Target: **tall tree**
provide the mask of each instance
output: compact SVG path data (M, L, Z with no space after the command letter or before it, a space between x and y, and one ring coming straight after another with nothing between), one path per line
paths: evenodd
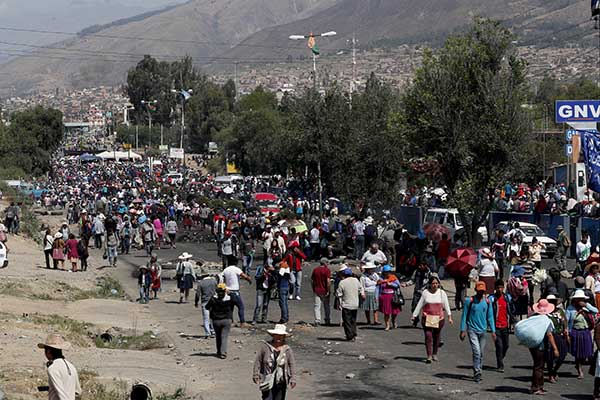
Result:
M519 58L514 47L512 34L497 21L486 19L476 19L468 32L450 37L437 53L427 52L424 57L423 64L417 71L414 81L403 97L401 135L408 142L408 155L435 158L439 164L441 176L449 191L451 202L458 208L469 242L473 243L479 226L485 222L492 205L493 189L505 179L511 163L517 162L526 129L522 107L527 98L527 88L525 82L525 62Z

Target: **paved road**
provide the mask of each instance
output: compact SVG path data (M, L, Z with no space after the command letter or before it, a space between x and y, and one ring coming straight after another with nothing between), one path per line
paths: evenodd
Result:
M313 328L303 323L312 321L312 300L310 294L309 276L314 266L310 265L306 267L302 296L304 300L290 302L290 325L294 333L290 343L295 351L299 369L299 383L288 399L363 399L398 398L421 399L445 397L463 399L467 396L477 395L487 399L528 398L531 360L528 350L518 345L513 337L506 363L506 371L503 375L493 370L495 365L494 348L490 337L485 352L485 368L482 382L477 384L472 381L471 354L468 344L458 340L458 325L444 327L443 337L445 344L439 353L440 361L430 365L424 364L425 351L422 330L410 327L408 310L403 311L399 319L400 329L385 332L381 327L359 326L359 337L356 343L344 342L342 328L338 326ZM199 311L189 304L177 305L178 295L174 282L165 281L161 299L139 307L150 307L172 339L182 363L190 367L189 382L209 382L209 389L199 394L199 398L224 400L260 398L258 390L250 381L255 350L260 342L268 337L264 330L271 325L247 329L233 328L230 340L229 359L216 360L213 340L200 339L202 321ZM546 389L550 391L546 398L586 399L592 393L593 379L588 375L583 382L576 380L574 365L569 357L560 374L560 383L556 385L546 384ZM188 244L180 243L177 250L158 250L160 260L173 260L180 252L187 251L203 259L217 261L214 244ZM141 253L122 257L117 273L130 293L136 294L136 281L132 276L133 267L146 262ZM254 304L255 288L244 283L242 291L246 306L246 318L251 319ZM279 308L273 303L268 315L271 321L279 320ZM452 281L447 281L445 285L453 303ZM412 295L412 288L407 288L404 293L409 305ZM334 312L333 321L339 320L339 313ZM364 315L359 317L359 321L364 321ZM453 315L457 322L460 315Z

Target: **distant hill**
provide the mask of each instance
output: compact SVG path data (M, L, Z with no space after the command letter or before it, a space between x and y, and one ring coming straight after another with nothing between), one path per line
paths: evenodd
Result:
M77 87L118 84L125 80L127 70L147 53L169 61L189 54L199 66L211 63L221 70L231 69L234 61L284 60L310 56L306 44L289 41L288 35L335 30L339 33L336 37L318 40L324 55L350 48L348 41L355 33L361 48L395 46L405 43L439 44L451 32L462 29L477 15L494 17L502 20L518 34L520 43L547 46L561 46L567 44L597 46L597 33L589 19L589 2L569 0L278 0L192 0L184 4L159 12L140 16L84 31L82 35L57 44L57 49L36 49L35 57L22 57L0 66L0 93L11 86L20 92L38 88Z
M286 23L296 18L303 18L333 4L338 0L192 0L186 3L139 18L134 17L124 23L109 24L104 29L95 27L80 35L56 44L50 49L31 48L35 51L32 55L20 57L0 66L0 93L10 88L17 92L24 92L36 89L52 89L56 87L87 87L122 83L126 75L126 71L146 54L157 55L162 60L174 60L190 54L197 63L202 63L236 45L250 35L266 27Z
M490 16L504 21L520 37L520 44L554 45L558 46L567 43L586 44L597 47L597 40L590 40L590 36L598 35L589 19L589 6L587 2L563 0L550 1L544 0L345 0L308 18L275 27L269 27L252 35L236 47L226 52L222 56L243 59L250 57L300 57L309 55L307 49L296 49L288 38L290 34L316 33L334 30L338 33L336 37L318 40L321 50L333 52L350 47L349 42L354 33L359 41L359 47L390 47L402 44L441 44L448 34L463 27L471 21L474 16ZM269 43L271 48L254 48L253 45Z

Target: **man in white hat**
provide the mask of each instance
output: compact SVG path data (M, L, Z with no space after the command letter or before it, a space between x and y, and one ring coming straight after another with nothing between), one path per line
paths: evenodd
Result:
M48 400L75 400L76 396L80 396L82 392L77 371L74 365L65 359L62 352L70 348L70 344L60 334L50 334L47 338L44 343L39 343L38 347L43 349L48 360L47 364L48 384Z

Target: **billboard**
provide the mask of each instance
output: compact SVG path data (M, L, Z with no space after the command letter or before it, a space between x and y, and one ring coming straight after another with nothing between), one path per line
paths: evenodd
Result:
M184 149L182 148L170 148L169 154L169 158L180 159L184 159Z
M555 103L555 119L556 123L585 122L600 122L600 100L557 100Z

